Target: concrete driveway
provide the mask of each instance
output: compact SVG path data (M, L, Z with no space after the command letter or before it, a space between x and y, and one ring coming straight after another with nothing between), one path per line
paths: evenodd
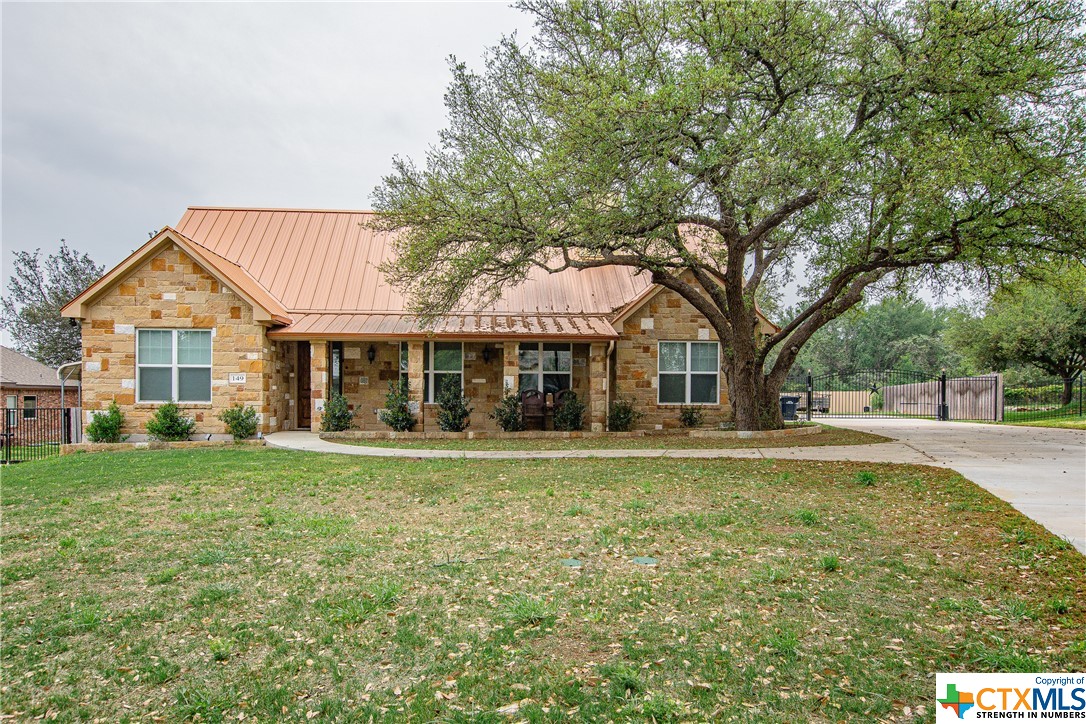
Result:
M950 468L984 488L1058 535L1068 538L1080 552L1086 553L1086 431L926 420L871 419L867 420L826 420L828 424L888 436L930 458L929 464Z

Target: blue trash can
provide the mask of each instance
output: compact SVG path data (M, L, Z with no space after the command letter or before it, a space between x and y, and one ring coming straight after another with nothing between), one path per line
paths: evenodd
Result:
M781 396L780 399L782 418L786 421L794 421L798 419L797 414L797 409L800 398L797 396Z

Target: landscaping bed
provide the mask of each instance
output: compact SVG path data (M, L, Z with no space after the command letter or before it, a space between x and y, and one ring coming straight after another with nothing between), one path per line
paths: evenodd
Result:
M265 443L263 439L249 439L237 441L232 440L168 441L142 441L111 443L94 443L89 441L76 444L61 445L61 454L66 455L83 452L111 452L140 449L159 450L205 448L217 448L239 446L251 446L262 447Z
M1079 552L950 470L914 466L753 460L423 461L349 458L245 447L66 456L4 471L2 711L10 719L392 721L851 721L934 720L933 671L1082 671L1086 666L1086 568Z

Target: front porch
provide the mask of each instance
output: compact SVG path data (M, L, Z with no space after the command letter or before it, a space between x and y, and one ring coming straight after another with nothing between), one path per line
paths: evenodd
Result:
M390 386L406 379L410 407L418 419L417 432L438 432L435 392L448 377L458 378L472 408L469 431L499 431L491 414L506 392L536 389L552 400L557 391L571 389L586 405L584 430L601 432L606 429L610 369L607 342L469 339L441 339L281 340L276 342L274 372L269 392L279 429L320 429L325 402L334 393L342 394L355 414L352 426L361 431L378 432L389 430L379 417Z

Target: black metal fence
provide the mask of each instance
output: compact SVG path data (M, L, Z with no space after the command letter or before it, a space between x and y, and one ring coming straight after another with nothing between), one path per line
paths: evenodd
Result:
M782 396L798 397L797 414L807 419L833 418L903 417L966 421L1015 422L1084 415L1085 407L1083 377L1064 380L1056 379L1032 385L1005 385L1001 374L951 378L944 373L937 375L905 370L856 370L815 375L794 370L783 387Z
M1083 376L1079 374L1077 378L1061 379L1057 378L1032 384L1008 385L1004 389L1003 408L1004 420L1008 422L1021 422L1068 417L1081 416L1085 414Z
M59 454L61 445L81 441L81 430L79 410L71 408L39 408L33 409L5 408L0 436L0 463L7 464L42 459Z

